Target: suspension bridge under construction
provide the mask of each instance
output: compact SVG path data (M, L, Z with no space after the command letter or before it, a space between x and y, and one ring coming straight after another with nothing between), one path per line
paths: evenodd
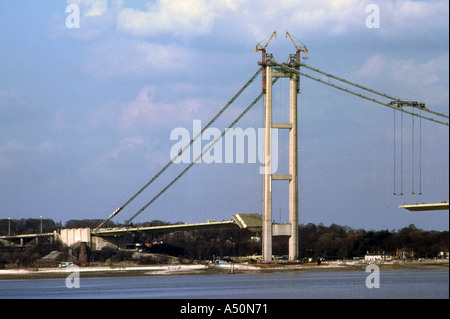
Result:
M125 247L130 236L137 232L168 232L227 227L239 227L261 234L263 262L272 262L272 236L289 236L289 260L297 260L299 248L298 226L299 222L298 195L298 124L297 115L300 78L304 77L390 109L417 119L429 121L436 124L448 126L448 115L429 109L423 102L403 100L355 83L303 63L300 55L308 53L307 47L286 31L286 36L295 46L296 52L290 55L286 63L277 62L267 50L268 45L276 35L275 30L264 44L258 43L255 50L263 54L257 71L214 117L204 126L202 130L157 172L152 178L94 229L61 229L51 233L1 236L0 239L21 242L29 238L56 237L68 245L81 241L87 242L95 249L100 249L105 246ZM248 112L256 104L264 97L264 143L263 202L260 214L233 214L233 221L213 222L146 227L132 227L132 221L141 214L195 165L203 155L211 150L213 146L223 138L229 129L233 128ZM123 227L115 228L107 228L106 223L118 215L151 185L199 139L202 135L236 100L258 77L261 74L261 92L228 126L222 133L203 150L201 154L149 200L126 221ZM289 170L287 174L275 174L272 167L272 129L288 130L289 134ZM289 221L284 224L273 223L272 214L272 183L275 179L289 182ZM289 79L289 122L274 123L272 116L273 92L272 87L281 78ZM439 203L403 205L399 207L413 211L436 210L448 210L448 202ZM337 80L333 83L319 77ZM403 193L403 189L397 194L394 188L394 195L399 195Z

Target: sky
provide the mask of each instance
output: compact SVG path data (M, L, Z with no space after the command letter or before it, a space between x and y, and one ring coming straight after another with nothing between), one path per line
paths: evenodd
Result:
M161 0L152 1L122 0L0 1L0 218L48 218L64 222L71 219L105 219L156 174L170 159L170 150L177 141L169 138L174 129L183 128L192 135L194 120L206 124L250 78L258 70L261 53L253 51L260 41L264 45L274 30L278 32L266 48L278 62L285 62L296 48L285 36L286 30L309 49L303 62L313 67L401 99L423 102L432 110L449 114L449 4L447 0L419 1L394 0L382 1L319 1ZM299 107L299 224L335 224L370 230L397 230L412 224L421 229L443 231L449 228L449 211L411 212L397 207L404 204L448 201L449 187L448 127L403 115L403 126L398 112L302 77L300 81ZM156 220L193 223L211 220L230 220L235 213L262 213L262 175L258 173L261 163L198 163L137 218L136 222ZM187 164L175 164L112 221L119 222L127 220L184 169ZM261 80L259 76L213 126L222 130L261 93ZM273 187L273 220L278 223L287 221L287 182L275 181ZM281 122L288 117L288 81L280 80L274 87L274 119ZM261 99L236 126L243 129L263 127L263 103ZM278 133L279 174L287 173L287 131ZM369 28L365 20L375 23L370 4L378 5L379 24ZM322 76L325 81L337 82Z

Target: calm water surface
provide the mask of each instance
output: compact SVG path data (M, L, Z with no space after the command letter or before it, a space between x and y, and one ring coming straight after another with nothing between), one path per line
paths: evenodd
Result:
M373 298L377 299L406 298L449 298L449 272L445 270L406 270L402 271L380 271L380 288L368 289L365 284L368 273L362 271L340 272L301 272L262 274L238 274L230 275L222 274L200 275L154 276L98 278L80 278L80 288L67 289L64 279L4 280L0 281L0 299L15 299L36 298L40 299L57 298L81 298L85 299L106 298L172 298L205 299L209 298L222 299L256 299L263 298L267 299L348 298Z

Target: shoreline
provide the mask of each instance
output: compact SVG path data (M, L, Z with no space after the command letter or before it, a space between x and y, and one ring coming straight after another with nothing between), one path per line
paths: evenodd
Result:
M206 265L202 264L180 265L174 265L122 266L118 265L114 266L107 266L77 267L81 278L107 277L146 276L159 276L211 274L234 274L257 273L303 272L344 271L365 271L366 267L369 263L365 262L341 261L335 262L322 262L319 266L317 263L307 264L284 263L264 264L257 264L241 263ZM73 268L45 268L33 269L0 269L0 280L42 279L65 278L76 270ZM427 261L385 262L374 263L379 266L381 271L404 270L434 270L438 269L445 270L449 269L449 260L425 260Z

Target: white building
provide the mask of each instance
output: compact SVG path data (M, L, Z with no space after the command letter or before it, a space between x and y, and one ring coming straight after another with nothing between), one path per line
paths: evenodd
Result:
M366 254L364 258L365 261L391 261L392 259L392 255L384 254Z

